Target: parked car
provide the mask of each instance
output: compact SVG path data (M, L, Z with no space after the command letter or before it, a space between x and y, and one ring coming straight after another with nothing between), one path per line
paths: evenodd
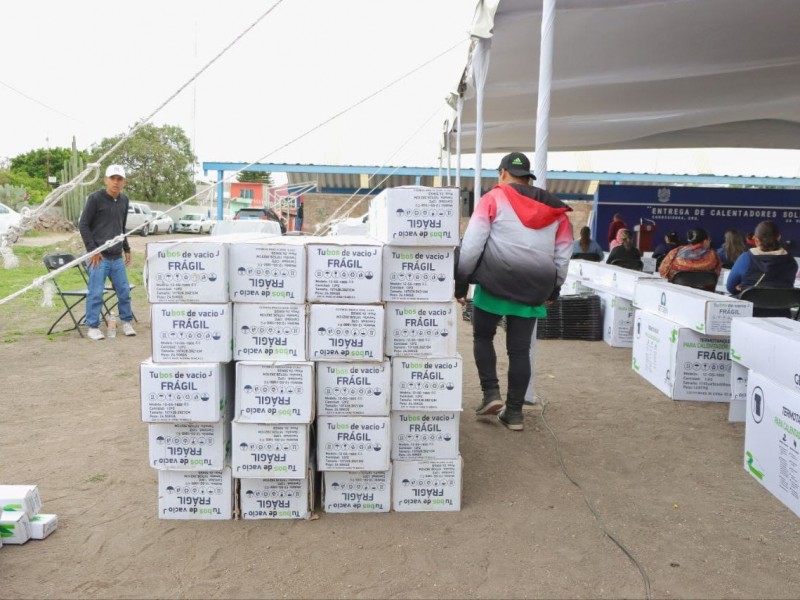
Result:
M275 221L280 224L281 233L286 233L286 227L285 223L272 209L266 208L243 208L238 211L234 217L234 220L241 220L254 219Z
M17 212L6 205L0 203L0 233L4 233L12 226L18 225L21 219L21 215Z
M175 228L175 231L181 233L210 233L215 221L200 213L189 213L180 218Z
M280 223L269 220L260 220L247 219L243 220L232 220L216 221L211 232L211 236L225 235L241 233L256 233L263 234L268 237L281 235Z
M126 223L126 232L133 230L146 223L146 225L136 231L142 236L147 236L151 233L153 233L152 222L154 215L149 206L142 203L130 202L128 209L128 213Z
M162 211L153 211L152 229L151 233L155 234L162 233L172 233L174 228L174 222L171 216L167 215Z

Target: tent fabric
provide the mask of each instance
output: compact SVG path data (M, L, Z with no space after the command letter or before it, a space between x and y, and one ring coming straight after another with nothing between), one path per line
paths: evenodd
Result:
M800 148L800 35L796 34L800 17L800 0L558 0L555 21L555 39L550 124L549 151L703 147ZM483 112L484 121L483 152L504 152L534 148L542 0L481 0L477 4L471 32L475 40L491 37L491 67L487 75ZM474 41L458 89L464 100L462 134L463 152L476 151L474 59L478 58Z

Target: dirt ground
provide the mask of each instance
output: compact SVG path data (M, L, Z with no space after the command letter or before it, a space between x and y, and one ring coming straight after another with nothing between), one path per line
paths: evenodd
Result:
M156 472L148 466L146 426L139 421L138 363L150 355L150 322L145 303L135 301L139 336L92 342L73 333L49 339L39 334L13 335L1 344L0 482L39 484L45 511L59 514L59 528L49 539L0 549L0 598L313 597L507 598L645 597L645 586L635 566L602 532L578 489L563 475L544 417L557 435L566 468L582 486L606 527L628 547L647 573L655 598L797 598L800 521L742 469L743 425L727 423L727 405L671 402L630 369L630 350L610 348L602 342L540 341L537 369L538 392L547 409L527 414L524 433L509 432L494 420L477 420L471 415L480 393L472 357L470 324L459 322L459 351L466 357L461 449L464 459L463 510L459 513L355 515L322 515L316 521L254 521L222 522L161 521L156 518ZM16 326L4 312L0 334Z

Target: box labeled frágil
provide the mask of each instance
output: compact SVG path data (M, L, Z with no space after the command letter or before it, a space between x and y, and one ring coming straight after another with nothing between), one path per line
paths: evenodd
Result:
M236 303L234 307L234 359L239 360L261 360L306 361L306 323L305 304L268 304Z
M688 400L714 402L730 402L731 396L729 338L725 337L704 335L654 314L637 309L635 316L632 367L639 374L673 400Z
M409 461L394 461L393 466L393 509L399 512L460 511L461 505L462 475L462 459L459 457L449 460Z
M233 422L232 427L232 467L234 478L301 479L306 477L309 461L309 426L300 424L258 424Z
M26 543L31 537L31 525L28 515L23 511L0 511L0 538L3 544L15 545Z
M158 507L160 519L193 520L229 520L233 518L234 499L233 484L230 467L226 467L219 471L158 471Z
M317 384L316 400L318 413L322 416L389 416L391 381L391 370L389 361L383 362L330 362L318 363L316 372Z
M396 357L392 359L392 411L460 411L462 407L462 383L463 361L459 355L451 358L413 357Z
M307 298L308 302L333 303L351 303L366 304L381 302L382 243L365 236L331 236L312 238L307 244L308 275L307 280Z
M241 519L309 519L313 509L314 489L313 483L315 478L313 470L309 470L308 475L302 479L240 479L239 506Z
M140 364L141 413L143 422L153 423L164 422L215 422L221 419L229 400L228 364L221 363L155 364L149 359Z
M319 471L384 471L389 468L391 437L389 433L390 422L388 417L318 417L317 422L317 465Z
M458 188L398 187L387 189L371 200L368 220L371 236L388 244L399 246L445 246L454 247L459 245L460 201Z
M731 321L735 318L752 316L753 303L696 289L664 282L640 280L635 287L634 298L634 307L655 314L706 335L730 336Z
M800 394L778 384L759 373L751 371L748 378L745 436L744 468L750 475L798 516L800 516Z
M230 462L230 422L228 418L215 423L158 423L149 425L149 449L150 467L161 470L198 471L220 470Z
M460 411L445 412L401 411L391 411L392 445L391 458L396 461L430 460L435 459L451 459L459 456L459 429Z
M149 303L225 303L229 301L228 284L228 266L227 245L219 241L169 241L147 243L146 269L145 270Z
M797 361L800 354L800 323L789 318L745 318L734 320L731 327L731 359L737 363L757 372L783 386L796 392L800 392L800 366Z
M244 423L311 423L314 418L314 364L310 362L262 362L242 361L236 363L236 401L235 420Z
M409 301L446 302L452 300L454 289L454 248L432 247L385 246L383 250L383 274L382 297L383 301Z
M610 293L598 292L603 316L603 340L612 347L632 347L633 339L634 309L631 301L624 298Z
M21 511L26 513L28 517L32 517L40 511L42 505L37 485L0 485L0 511Z
M309 360L320 361L372 361L383 360L384 310L383 306L372 305L340 304L313 304L309 306L308 343L308 352Z
M40 540L44 539L47 537L57 529L58 521L57 515L53 514L38 514L30 519L31 531L31 539Z
M232 244L229 246L230 298L232 302L265 303L283 303L302 304L305 300L306 270L306 259L305 242L304 238L277 237Z
M460 317L456 302L430 303L388 302L386 306L386 333L385 352L387 356L436 357L451 357L457 355L457 322Z
M232 304L152 304L151 309L152 333L152 360L157 363L210 362L228 363L232 360L231 342L232 336Z
M326 472L323 477L323 487L322 502L325 512L332 513L372 513L389 512L391 508L391 477L392 473L391 468L387 471L343 472Z

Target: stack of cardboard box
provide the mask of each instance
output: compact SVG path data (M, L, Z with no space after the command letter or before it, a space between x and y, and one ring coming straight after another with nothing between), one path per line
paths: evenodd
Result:
M40 513L42 504L37 485L0 485L0 549L4 544L11 545L25 544L29 539L43 540L56 530L58 522L57 515Z

